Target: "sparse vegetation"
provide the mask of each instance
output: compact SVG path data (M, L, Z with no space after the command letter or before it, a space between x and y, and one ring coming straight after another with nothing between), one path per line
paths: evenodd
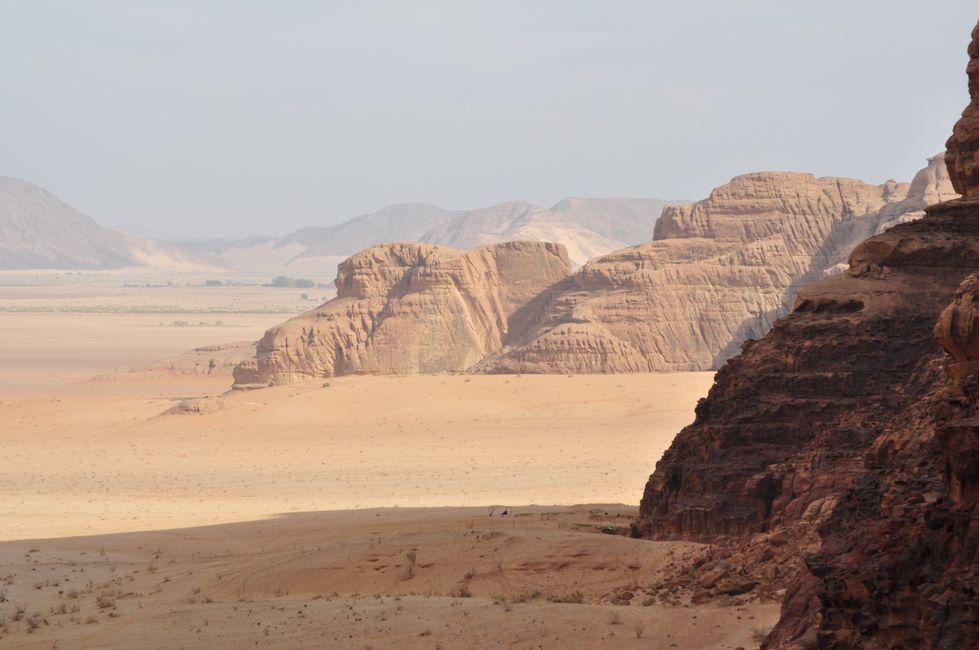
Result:
M27 627L27 632L32 633L42 625L42 623L47 623L47 621L42 617L40 613L35 613L26 619Z
M584 597L582 591L575 591L571 593L561 596L552 596L549 600L554 603L571 604L582 604Z
M99 609L115 609L116 605L115 598L110 594L106 593L102 593L97 596L96 603Z
M541 593L538 589L531 592L524 593L512 598L510 602L517 603L521 603L530 601L535 600L540 597Z
M285 276L278 276L269 283L263 286L277 288L314 288L316 285L314 281L306 278L292 278Z
M636 621L632 627L634 633L637 639L641 639L643 635L645 628L645 623L640 621Z
M417 552L413 550L406 553L406 558L408 561L408 566L406 570L406 578L410 578L414 576L414 573L417 560Z

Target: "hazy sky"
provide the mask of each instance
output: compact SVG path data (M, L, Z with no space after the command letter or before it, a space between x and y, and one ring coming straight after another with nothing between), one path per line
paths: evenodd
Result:
M794 170L880 181L909 178L944 142L967 100L965 47L979 13L975 0L717 1L518 0L276 1L90 1L3 0L0 4L0 173L35 181L106 225L158 236L281 234L304 225L327 225L398 201L430 201L448 208L477 207L515 198L550 204L568 195L699 198L734 175L756 170Z

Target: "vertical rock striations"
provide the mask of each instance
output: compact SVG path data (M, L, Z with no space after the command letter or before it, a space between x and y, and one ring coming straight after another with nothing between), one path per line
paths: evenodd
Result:
M539 242L512 242L487 246L465 252L439 246L410 243L383 244L363 250L338 265L337 298L269 330L258 343L256 358L239 365L234 372L235 388L248 388L346 374L401 374L463 371L499 349L513 326L524 326L536 298L571 272L564 246Z
M738 176L695 205L667 206L655 227L654 241L611 253L584 266L548 303L537 326L522 340L514 340L502 353L479 366L487 372L636 372L715 369L736 352L744 340L765 334L776 319L788 311L800 286L845 267L846 257L858 242L894 224L919 218L928 200L955 197L939 154L909 184L889 182L879 186L844 178L817 178L810 174L765 172Z
M979 647L979 384L976 336L979 258L979 177L975 176L975 147L979 116L974 110L979 71L975 62L979 27L970 50L969 72L973 103L955 128L947 159L954 186L965 198L928 207L925 218L895 227L862 243L852 252L848 273L811 284L801 291L792 312L722 368L707 399L698 406L695 422L679 434L647 483L634 533L658 539L733 540L758 548L776 537L805 561L784 599L781 620L764 645L770 648L956 648Z

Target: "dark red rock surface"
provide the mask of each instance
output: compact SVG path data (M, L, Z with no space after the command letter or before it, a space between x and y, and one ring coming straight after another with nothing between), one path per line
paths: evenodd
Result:
M708 397L697 408L696 421L679 434L649 480L632 534L659 539L688 539L741 548L739 574L762 576L773 541L800 561L783 600L782 618L765 643L767 648L979 648L979 376L979 346L976 342L979 293L979 239L979 200L964 199L931 206L924 220L899 226L857 246L846 274L810 285L799 294L794 310L722 368ZM964 157L975 156L961 125L969 120L979 82L976 27L969 70L973 102L948 145L958 147L949 168L966 198L977 196L979 179Z
M973 32L973 39L968 51L970 58L967 70L969 81L970 104L965 109L960 120L955 124L952 135L946 143L947 152L946 158L951 180L955 189L966 199L979 199L979 24Z

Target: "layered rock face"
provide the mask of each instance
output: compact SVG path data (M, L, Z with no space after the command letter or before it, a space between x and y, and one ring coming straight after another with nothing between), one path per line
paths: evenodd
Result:
M739 176L697 204L665 207L651 242L618 251L586 264L548 303L537 327L479 368L488 372L635 372L715 369L735 353L744 340L765 334L777 318L788 311L800 286L844 266L847 255L857 243L890 225L922 216L921 210L932 197L955 197L940 154L910 184L889 182L879 186L844 178L817 178L810 174L765 172Z
M258 343L256 359L241 364L234 370L235 388L247 388L345 374L403 374L463 371L500 349L513 330L527 327L536 313L535 300L551 286L570 275L570 266L564 246L538 242L513 242L477 248L466 252L439 246L410 243L385 244L366 249L338 265L337 298L270 330Z
M948 165L953 185L958 192L968 199L979 199L979 25L973 32L973 39L968 51L970 59L967 68L969 83L970 102L964 111L960 120L955 124L952 135L946 144Z
M763 646L770 648L979 648L979 360L975 340L979 294L979 214L979 181L968 173L961 156L969 147L960 140L976 123L967 110L950 146L950 175L966 198L928 207L925 218L898 226L861 244L852 253L847 273L811 284L801 291L791 314L779 320L765 338L745 344L743 352L722 368L708 397L698 406L695 422L680 433L647 484L633 533L658 539L691 539L722 545L740 542L755 566L740 566L741 573L753 575L773 556L767 549L775 540L801 561L784 601L781 620ZM977 82L976 39L971 47L970 90Z

